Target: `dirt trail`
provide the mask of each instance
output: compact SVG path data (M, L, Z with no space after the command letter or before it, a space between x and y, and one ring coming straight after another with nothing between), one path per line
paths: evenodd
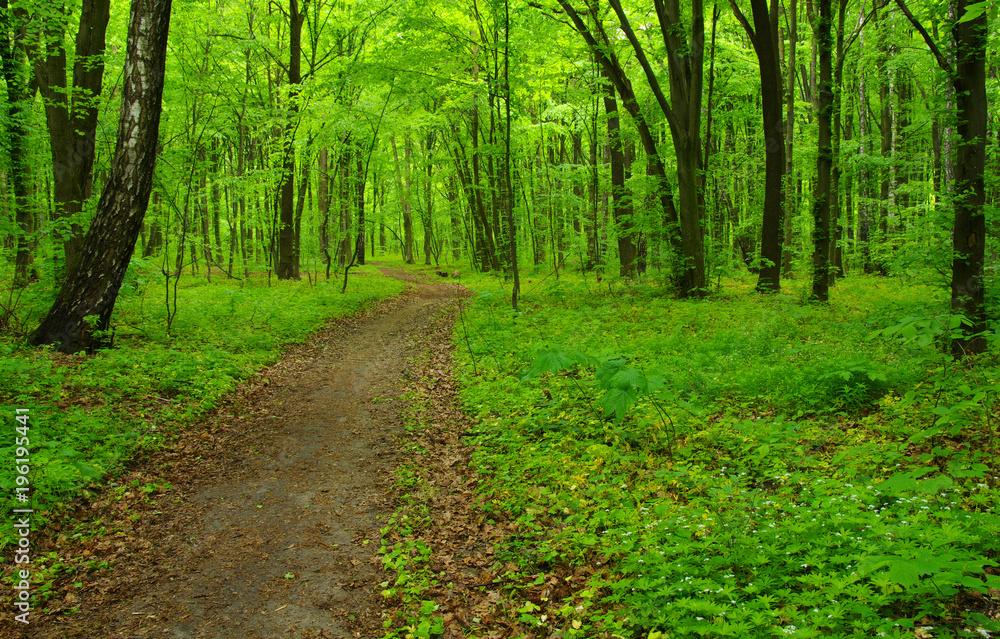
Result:
M364 318L339 322L302 346L296 347L266 373L269 383L252 404L236 403L197 433L190 433L191 447L146 463L175 486L151 501L130 530L114 555L113 568L87 582L80 598L67 601L81 608L76 614L38 619L23 636L107 638L160 637L168 638L377 637L382 626L374 588L382 578L376 553L383 516L389 513L389 495L396 452L393 439L402 429L400 413L408 359L418 352L421 332L456 296L456 284L424 281L418 276L397 271L386 273L412 282L415 289Z

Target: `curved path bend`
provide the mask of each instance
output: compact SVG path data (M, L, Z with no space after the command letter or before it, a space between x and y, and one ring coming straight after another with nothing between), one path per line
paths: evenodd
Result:
M413 274L389 270L386 274L410 281L410 291L361 317L340 321L290 351L263 376L269 381L251 399L230 404L198 431L184 434L191 444L144 465L174 487L148 501L152 506L115 523L135 522L115 556L112 568L84 585L74 614L39 619L22 637L118 639L153 637L166 639L335 638L382 636L377 600L379 530L391 508L392 469L398 454L393 440L402 428L401 409L409 359L419 352L422 331L457 298L457 286L449 282L428 282Z

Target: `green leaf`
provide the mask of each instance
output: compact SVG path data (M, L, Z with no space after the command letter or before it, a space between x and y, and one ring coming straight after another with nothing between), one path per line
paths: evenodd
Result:
M544 372L555 373L571 368L577 365L586 365L592 363L593 358L575 349L566 349L556 346L539 349L529 369L521 377L519 381L523 382Z
M899 559L888 561L888 576L897 583L905 587L911 586L919 582L920 578L920 571L916 564L918 562Z
M621 422L627 409L635 402L635 392L621 389L610 389L604 396L601 401L601 405L607 416L614 415L616 422Z
M911 490L917 487L917 479L935 470L934 468L926 467L910 471L897 473L878 485L878 489L888 492L896 493L907 490Z
M945 475L939 475L939 476L917 483L916 490L927 494L933 494L945 488L951 487L953 484L953 480L949 477Z
M986 0L970 5L967 4L964 15L957 20L955 24L960 24L972 21L983 15L987 11L990 3Z
M601 389L606 390L614 389L625 390L633 389L640 393L648 392L649 384L644 374L637 368L626 365L626 359L617 359L602 363L598 368L595 375Z
M608 360L600 364L595 373L595 377L602 389L606 389L611 388L610 380L622 370L626 366L627 362L623 357L618 359Z

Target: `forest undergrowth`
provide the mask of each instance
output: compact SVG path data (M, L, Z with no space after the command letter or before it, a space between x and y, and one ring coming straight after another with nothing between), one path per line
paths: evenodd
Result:
M13 416L16 408L29 409L31 495L36 527L54 520L79 498L89 498L104 480L138 455L176 439L180 430L213 409L234 386L277 358L283 345L298 342L330 320L353 313L376 300L396 295L405 287L402 281L380 276L374 266L355 268L346 293L340 294L340 282L308 278L298 282L273 280L259 275L249 282L218 277L210 284L204 277L184 276L175 293L151 265L134 259L113 316L114 347L91 354L64 355L52 350L26 347L24 331L8 331L0 340L0 412ZM54 291L40 286L28 289L17 301L17 326L33 327L50 304ZM10 522L14 490L14 466L0 465L0 491L4 500L0 553L15 539L16 531ZM53 571L68 568L54 551L33 559L37 592L43 597ZM11 460L16 457L16 420L6 419L0 431L0 454ZM122 486L119 491L159 492L161 485ZM67 531L71 535L90 535L93 531ZM172 316L168 333L168 307Z
M525 277L520 313L510 310L509 293L495 278L465 279L474 290L454 328L461 402L473 422L463 441L471 447L480 525L498 540L472 565L491 565L472 611L457 630L451 567L436 574L434 538L449 526L439 521L437 531L385 544L386 565L398 575L385 594L409 602L405 623L391 627L388 636L676 638L712 636L769 637L987 637L1000 635L1000 537L997 397L1000 362L995 344L982 356L958 363L945 353L954 326L943 290L894 278L853 277L838 283L829 305L815 305L794 294L760 296L748 281L734 281L703 301L676 301L652 284L536 275ZM403 505L406 533L412 533L414 505ZM411 471L400 480L434 495ZM428 511L423 526L439 518Z

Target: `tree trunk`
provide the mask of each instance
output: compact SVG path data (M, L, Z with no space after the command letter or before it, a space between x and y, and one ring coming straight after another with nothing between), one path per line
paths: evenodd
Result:
M789 0L788 12L789 16L788 36L789 46L787 69L787 80L785 89L786 101L785 136L786 153L785 162L785 201L787 205L783 225L782 275L786 278L790 277L792 268L792 220L798 209L795 193L794 140L795 118L795 82L797 50L797 33L798 29L797 10L798 0Z
M15 266L13 285L19 288L26 286L29 281L35 278L33 267L34 259L31 236L34 230L34 215L29 202L29 191L27 157L28 153L27 144L29 134L26 118L30 110L30 97L23 79L23 64L24 52L20 34L21 26L12 23L10 10L6 0L1 0L0 5L0 32L6 40L0 44L0 54L7 95L7 143L10 159L10 179L14 197L15 221L17 228Z
M861 253L861 266L864 273L869 274L873 272L870 241L870 202L871 198L870 177L867 165L867 148L869 129L869 103L867 97L867 86L866 75L861 73L858 79L858 118L859 124L858 147L858 178L859 190L857 243ZM864 50L865 31L863 27L859 33L858 42L859 56L865 55ZM865 3L862 2L861 15L864 15Z
M587 26L568 0L559 0L560 5L571 19L574 26L584 39L605 75L612 83L622 101L623 107L634 121L644 150L649 158L647 173L653 180L664 218L664 229L674 255L681 255L681 246L678 214L674 205L671 187L667 180L663 161L657 148L657 141L641 109L629 79L616 56L601 22L593 12L596 36Z
M145 246L142 257L146 258L154 256L163 246L163 233L159 222L154 220L150 226L148 241ZM155 193L153 196L154 201L153 204L154 208L157 206Z
M477 185L473 182L472 172L463 146L458 138L458 132L453 127L453 133L455 137L455 144L453 152L457 173L468 203L469 212L472 228L468 234L473 265L478 271L486 271L490 270L489 250L487 246L485 214ZM475 122L475 112L472 118Z
M461 221L462 215L454 175L449 175L446 181L446 197L448 204L450 228L450 246L453 260L457 261L461 259L462 237L462 230Z
M34 344L55 344L63 352L70 353L109 344L102 332L107 331L118 293L140 232L152 187L160 118L171 0L133 0L126 49L126 61L123 74L123 99L120 114L116 149L109 177L99 202L95 217L85 238L78 266L69 273L46 317L33 335ZM98 319L92 324L85 319L96 315Z
M295 222L294 218L295 204L295 148L293 143L299 109L298 97L301 83L301 59L302 49L301 38L308 0L306 0L301 12L297 0L289 0L290 29L289 34L289 63L287 69L287 77L289 89L284 139L285 149L279 188L279 211L277 247L276 275L280 279L291 279L295 277Z
M358 221L355 244L355 260L357 264L364 265L366 260L365 249L366 216L365 207L365 198L366 174L364 167L362 156L362 150L360 146L355 151L355 159L357 217Z
M838 23L836 41L836 59L833 72L833 93L831 109L832 131L832 139L831 146L832 156L830 191L832 195L830 201L831 238L830 247L829 286L834 285L836 279L845 275L842 247L844 237L843 216L841 205L841 191L842 163L840 152L842 137L849 140L850 132L844 134L842 124L843 71L845 61L845 44L847 8L847 0L838 0ZM850 199L849 187L845 192L845 201Z
M508 236L507 258L512 270L512 307L514 311L518 311L518 301L520 290L520 280L517 248L516 227L513 212L513 189L511 173L511 105L512 99L509 78L510 23L509 14L509 0L504 0L504 31L505 35L504 46L504 65L503 78L505 110L505 146L503 183L505 194L505 211Z
M702 219L703 215L703 198L700 194L701 144L700 129L704 47L704 17L702 0L689 0L691 15L690 42L682 34L679 0L655 0L654 4L666 49L670 82L670 104L666 99L661 89L656 75L619 1L612 0L611 4L645 74L649 85L668 123L675 152L680 205L678 218L681 241L681 260L678 280L682 297L700 295L705 292L705 272Z
M892 99L894 95L893 84L895 73L892 67L892 58L895 52L893 44L887 43L879 59L879 69L882 75L879 88L881 107L880 113L881 143L880 149L884 166L881 170L881 178L879 190L879 217L878 221L879 241L877 256L874 260L874 267L879 274L887 276L889 268L884 254L889 250L889 240L892 229L891 219L894 215L894 208L892 204L893 195L892 166L894 157L893 125L894 121Z
M404 183L402 174L403 166L400 162L397 148L394 137L390 137L395 163L396 171L395 171L397 187L402 207L404 237L402 250L404 262L408 264L414 264L413 251L413 237L412 218L410 198L410 163L411 145L408 137L405 143L405 170L406 178Z
M195 199L194 212L200 223L201 252L206 264L207 281L211 284L212 268L212 251L210 225L210 216L208 208L208 193L207 170L199 169L198 189ZM199 149L198 165L204 166L205 160L204 148Z
M951 304L953 312L964 317L962 325L963 336L952 342L952 354L959 357L984 352L987 341L980 335L986 328L984 272L986 232L985 221L985 171L988 106L986 87L987 12L982 12L978 17L956 24L953 31L957 54L956 73L952 76L957 106L958 138L954 168L954 194L955 216L953 235L954 254L951 284ZM957 14L961 20L974 2L957 0Z
M761 80L761 97L765 150L765 187L761 241L761 251L762 263L758 278L757 291L764 293L778 292L780 287L783 234L783 177L785 169L784 148L782 82L778 51L777 29L778 1L773 0L770 12L766 0L750 0L754 25L752 26L736 5L734 0L730 0L732 8L751 40L757 56Z
M896 0L898 6L925 40L941 69L951 76L956 100L958 142L954 167L954 198L955 218L953 230L953 255L951 286L951 310L961 318L962 335L951 342L952 356L960 357L983 352L988 344L981 334L986 330L984 274L986 230L985 225L985 181L986 139L988 132L988 106L986 89L987 11L982 11L977 15L969 15L981 3L956 0L955 11L956 20L952 33L956 47L956 63L954 67L908 8L904 0Z
M294 232L292 274L293 279L299 280L301 271L301 236L302 222L307 194L311 195L309 189L311 169L311 137L307 142L300 161L300 170L294 215Z
M617 227L620 269L620 275L628 277L634 276L636 267L636 246L634 240L632 217L632 199L626 188L625 163L616 99L613 86L609 85L604 100L607 120L613 218Z
M433 155L435 143L435 135L433 131L428 134L426 142L426 156L425 161L427 162L426 171L425 193L426 203L423 209L422 222L424 233L424 265L431 265L433 242Z
M817 180L813 210L813 242L814 246L812 286L812 297L817 301L828 302L829 291L831 224L831 199L836 197L831 188L831 176L833 160L832 137L832 122L835 116L832 74L832 63L833 45L831 0L819 0L819 18L816 24L815 38L818 50L819 66L819 84L817 108L818 130L817 157Z
M93 167L99 104L103 83L105 39L109 18L110 0L83 0L75 50L72 84L67 77L67 58L62 27L44 29L45 51L38 51L34 63L34 74L44 102L52 160L53 174L54 216L58 219L74 218L82 211L85 201L90 198L93 184ZM75 220L63 242L66 274L72 270L81 250L84 230Z
M329 228L330 218L329 211L330 205L329 172L329 150L325 146L320 149L318 156L318 172L317 203L320 220L319 231L319 243L325 267L325 277L329 281L332 264L332 259L330 251L330 237Z
M341 151L337 172L338 177L339 207L337 259L338 267L343 268L347 266L351 260L352 243L350 238L352 186L351 169L352 158L350 150L346 148Z

